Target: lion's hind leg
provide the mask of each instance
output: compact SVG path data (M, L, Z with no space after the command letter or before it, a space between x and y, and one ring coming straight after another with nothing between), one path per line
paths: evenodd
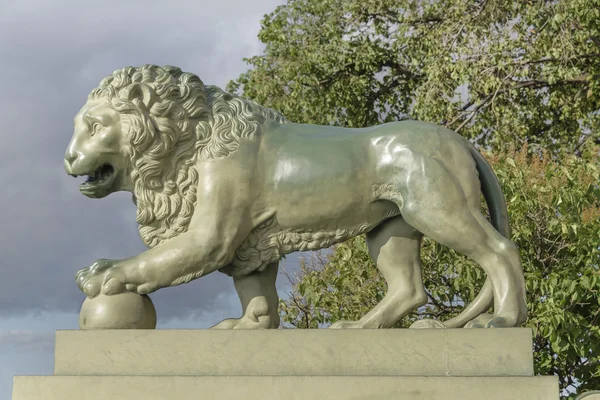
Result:
M413 183L403 192L404 204L399 209L406 222L430 238L471 258L483 268L492 282L494 295L494 315L487 318L484 327L512 327L521 325L526 319L525 282L517 248L511 241L503 237L480 212L477 202L471 200L479 197L478 185L469 184L471 180L477 179L476 175L470 176L461 168L462 175L454 175L440 162L431 158L425 162L420 176L414 176Z
M279 327L280 320L278 312L279 298L276 290L275 283L278 271L278 263L273 263L268 265L264 271L256 272L241 278L234 278L234 284L242 305L242 317L225 319L210 329L275 329Z
M388 289L384 299L358 321L337 321L330 328L390 328L406 315L427 302L427 296L423 287L421 276L420 247L421 241L423 235L405 222L401 217L394 217L384 222L366 235L367 244L370 254L387 283Z

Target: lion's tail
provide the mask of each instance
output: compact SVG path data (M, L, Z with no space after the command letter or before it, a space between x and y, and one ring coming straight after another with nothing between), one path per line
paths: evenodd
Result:
M469 142L465 140L468 144L469 150L476 163L477 168L481 185L482 192L488 207L492 224L497 231L506 238L510 239L510 231L507 208L504 196L497 178L491 167L482 155ZM493 305L493 292L491 283L489 277L487 277L482 289L476 298L457 316L442 323L449 328L460 328L481 314L487 311Z

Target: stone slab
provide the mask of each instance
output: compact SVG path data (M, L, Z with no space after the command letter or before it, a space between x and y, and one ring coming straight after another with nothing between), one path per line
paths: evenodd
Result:
M513 329L439 329L407 330L393 329L371 330L296 330L292 329L270 330L168 330L58 331L56 338L55 375L246 375L269 375L292 376L296 375L383 376L533 376L532 338L531 329Z
M167 377L121 376L87 377L60 376L56 377L15 377L12 400L171 400L240 400L305 400L309 399L346 400L460 400L558 400L558 381L556 377L363 377L323 376L303 377L281 376L273 377L227 376L183 377L175 376Z

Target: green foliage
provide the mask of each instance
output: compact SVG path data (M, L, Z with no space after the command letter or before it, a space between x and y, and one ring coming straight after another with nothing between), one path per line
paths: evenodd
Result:
M526 137L530 145L574 153L587 138L599 139L600 126L600 2L596 0L519 1L509 0L447 0L425 1L391 0L290 0L263 19L259 37L267 45L264 54L246 60L252 68L227 87L282 112L292 121L347 126L365 126L408 118L443 124L486 146L501 147L506 141L522 143Z
M526 274L529 308L528 326L533 328L535 336L534 345L536 371L541 374L557 374L564 389L578 382L582 383L578 390L600 388L600 197L599 180L600 163L596 152L587 153L581 159L570 155L551 162L548 156L541 160L535 158L527 163L523 151L515 157L497 161L496 168L503 184L504 193L510 201L509 208L513 230L513 239L519 247Z
M563 389L572 389L580 383L578 390L600 388L600 186L600 161L597 156L598 149L584 153L584 157L566 155L554 160L548 155L532 155L526 148L487 156L498 176L507 199L512 229L512 238L519 247L527 281L529 321L525 324L534 330L535 367L538 374L558 374ZM364 236L339 244L328 257L317 253L314 259L303 262L289 298L281 302L282 321L299 328L314 328L342 319L357 320L382 299L386 289L385 282L369 258ZM431 300L424 308L401 321L397 327L406 327L419 318L447 319L457 314L479 291L484 279L481 269L469 259L426 239L422 250L423 280Z
M537 373L558 375L564 393L600 387L600 206L598 149L592 146L600 143L600 0L432 0L290 0L263 19L259 37L266 46L263 54L246 60L252 68L227 87L281 112L293 122L359 127L409 118L443 124L492 152L488 156L501 181L508 204L514 241L518 244L526 273L530 317L527 324L535 330L535 365ZM357 320L385 295L385 284L368 256L363 236L336 246L332 255L315 254L315 258L304 263L289 299L281 302L283 321L298 328L314 328L342 319ZM398 324L406 327L419 317L447 319L457 314L478 292L485 277L480 268L464 257L426 239L423 244L423 277L431 302Z

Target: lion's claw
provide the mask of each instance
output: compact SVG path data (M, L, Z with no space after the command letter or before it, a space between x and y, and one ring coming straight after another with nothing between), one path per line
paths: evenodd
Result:
M111 295L123 293L126 289L126 285L122 282L119 281L113 278L110 278L103 284L102 289L102 294L107 295Z
M82 290L86 295L87 297L92 298L96 297L99 293L100 292L99 287L99 285L92 283L94 282L88 281L83 286Z
M151 293L159 289L160 287L159 285L153 282L152 282L137 286L136 290L138 294L142 295Z

